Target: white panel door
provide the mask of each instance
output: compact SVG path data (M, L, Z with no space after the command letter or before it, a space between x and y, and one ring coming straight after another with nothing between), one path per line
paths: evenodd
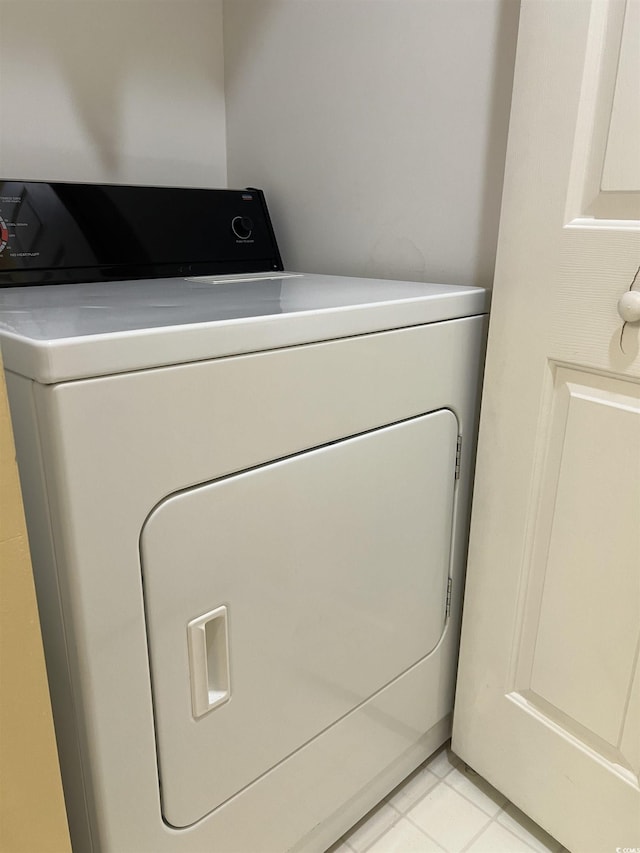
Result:
M581 853L640 847L640 395L640 322L622 322L617 303L627 291L640 292L640 0L560 3L555 0L523 0L497 265L482 411L453 744L455 751L568 848Z

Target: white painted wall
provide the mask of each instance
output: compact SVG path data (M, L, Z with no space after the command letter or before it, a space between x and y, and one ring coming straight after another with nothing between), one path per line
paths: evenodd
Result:
M226 152L221 0L0 0L0 176L7 178L213 186L226 186Z
M266 189L286 264L292 269L491 285L493 272L518 8L517 0L224 0L209 0L0 0L0 177L226 187L235 186L257 185Z
M229 186L261 186L266 190L286 266L320 272L492 285L519 4L514 0L224 0L224 18Z

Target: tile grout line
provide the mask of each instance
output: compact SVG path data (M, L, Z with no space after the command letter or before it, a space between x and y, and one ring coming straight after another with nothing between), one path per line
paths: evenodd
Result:
M493 821L491 820L486 824L484 825L480 831L469 840L469 841L462 849L459 853L463 853L469 849L471 845L477 841L480 837L487 829Z
M442 783L444 782L444 777L437 776L437 774L433 773L436 777L437 781L426 793L412 804L407 811L402 812L386 798L384 801L394 809L398 814L399 818L391 825L379 836L361 853L365 853L387 833L403 819L407 821L413 828L417 830L430 841L438 846L446 853L457 853L457 851L448 851L422 827L417 824L414 820L410 818L408 812L416 806ZM446 775L450 774L454 768L452 767ZM428 770L428 765L424 766L423 770Z
M449 767L445 774L441 776L429 768L432 761L427 762L421 769L430 772L438 781L421 797L414 802L406 811L402 812L390 801L391 793L383 801L392 807L399 815L399 819L403 818L430 841L447 853L462 853L462 851L449 851L438 841L429 834L423 827L419 825L409 816L409 812L426 798L442 784L446 784L448 790L452 790L474 807L478 809L487 817L487 821L478 834L471 839L470 844L487 828L492 821L492 816L488 814L475 803L447 783L447 778L451 777L454 771L465 772L459 768L468 767L456 755L457 765L451 762L446 750L442 750L439 755L445 753ZM361 853L365 853L400 821L396 820Z
M366 853L375 844L402 819L403 815L394 805L389 802L384 798L379 805L385 804L391 807L392 811L396 812L396 816L392 823L388 826L378 835L361 851L356 851L348 842L345 842L354 853Z
M452 765L445 775L441 777L434 773L438 781L430 788L428 792L411 806L411 810L437 789L439 785L445 784L447 789L452 791L463 799L472 806L480 811L487 819L486 823L482 827L461 850L449 851L445 853L461 853L469 847L488 827L493 821L496 816L492 816L466 796L447 782L454 772L465 773L459 767ZM444 850L446 850L441 843L434 838L405 813L405 818L410 822L412 826L419 830L431 841L436 844ZM464 768L468 766L461 762L460 767ZM498 814L503 811L503 807L500 807ZM430 769L427 764L424 769Z
M504 811L504 805L498 807L498 811L496 814L492 815L486 812L484 808L475 802L463 792L454 787L445 780L452 774L450 773L446 778L442 780L448 787L450 789L454 791L461 796L471 804L482 811L490 820L494 820L500 812ZM505 800L505 804L510 802L504 795L500 794ZM481 790L478 785L478 789L482 793L485 793Z
M495 821L501 828L506 830L529 848L535 853L539 853L534 847L517 832L498 820L501 814L505 814L515 820L506 810L506 808L502 808L500 813L496 816ZM555 842L559 847L554 851L547 849L548 853L562 853L563 848L562 845L541 827L537 825L539 829ZM538 839L525 826L520 828L529 835L538 843L546 847L545 842ZM512 805L520 811L517 806L508 800L508 805ZM524 812L521 813L528 817Z
M505 809L505 807L501 807L500 809L489 821L468 843L459 853L465 853L478 838L485 832L486 832L491 824L495 824L501 829L509 833L529 850L533 853L537 853L537 851L523 838L508 827L501 823L498 819L502 813L508 814ZM507 804L509 804L510 800L507 800Z
M534 853L536 853L535 849L524 839L519 835L499 821L499 817L503 814L509 814L506 811L506 806L512 804L499 790L498 792L505 800L504 805L500 806L495 814L491 815L486 812L483 808L466 796L464 792L458 790L446 781L453 774L453 768L441 781L445 783L449 789L454 791L485 814L489 820L484 826L462 849L459 853L463 853L468 850L471 846L489 827L491 823L497 824L500 828L509 832L530 850ZM464 768L470 767L463 763ZM458 772L465 773L464 769Z
M461 853L461 851L451 851L445 848L443 844L428 833L423 827L419 825L411 818L407 812L404 816L413 827L418 830L446 853ZM439 785L444 784L446 779L456 768L452 767L444 777L437 777L438 781L426 794L410 807L410 811L434 791L436 790ZM480 808L468 799L467 801L477 808ZM484 831L488 825L487 822L481 831ZM449 784L448 789L456 791ZM488 817L490 822L491 818L483 812Z
M405 817L412 827L418 830L430 840L444 851L444 853L456 853L456 851L450 851L446 850L441 843L434 838L420 826L413 821L407 814Z
M406 820L409 825L427 839L447 853L466 853L478 839L489 830L492 824L497 824L498 828L513 836L532 853L538 853L537 848L532 846L529 841L499 820L504 815L510 817L507 807L512 804L507 797L487 783L505 802L492 814L452 784L453 773L464 778L490 801L497 805L487 793L477 784L469 772L485 780L456 755L445 749L441 749L437 754L411 774L415 780L426 771L437 780L429 789L403 810L397 805L391 802L392 798L400 793L408 782L408 777L379 802L379 806L385 805L390 806L395 816L388 825L363 848L358 850L346 838L341 843L349 853L366 853L388 833L392 831L402 820ZM427 831L410 817L409 813L430 796L442 784L446 785L446 789L456 794L486 818L484 825L461 847L456 846L456 850L448 850ZM440 762L448 766L444 775L440 775L430 768L442 755ZM548 853L566 853L560 844L557 850ZM535 841L539 840L523 827L524 831ZM367 821L363 818L362 822L365 826ZM453 756L455 763L450 760Z

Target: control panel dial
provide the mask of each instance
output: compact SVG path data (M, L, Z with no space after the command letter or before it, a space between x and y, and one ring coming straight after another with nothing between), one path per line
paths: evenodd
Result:
M231 227L234 234L241 240L247 240L251 238L253 227L253 222L248 216L235 216L232 220Z

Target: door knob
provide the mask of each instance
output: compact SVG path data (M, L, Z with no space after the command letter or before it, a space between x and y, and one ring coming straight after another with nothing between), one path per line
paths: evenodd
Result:
M640 292L629 290L622 295L618 302L617 306L619 315L625 323L633 323L640 322Z

